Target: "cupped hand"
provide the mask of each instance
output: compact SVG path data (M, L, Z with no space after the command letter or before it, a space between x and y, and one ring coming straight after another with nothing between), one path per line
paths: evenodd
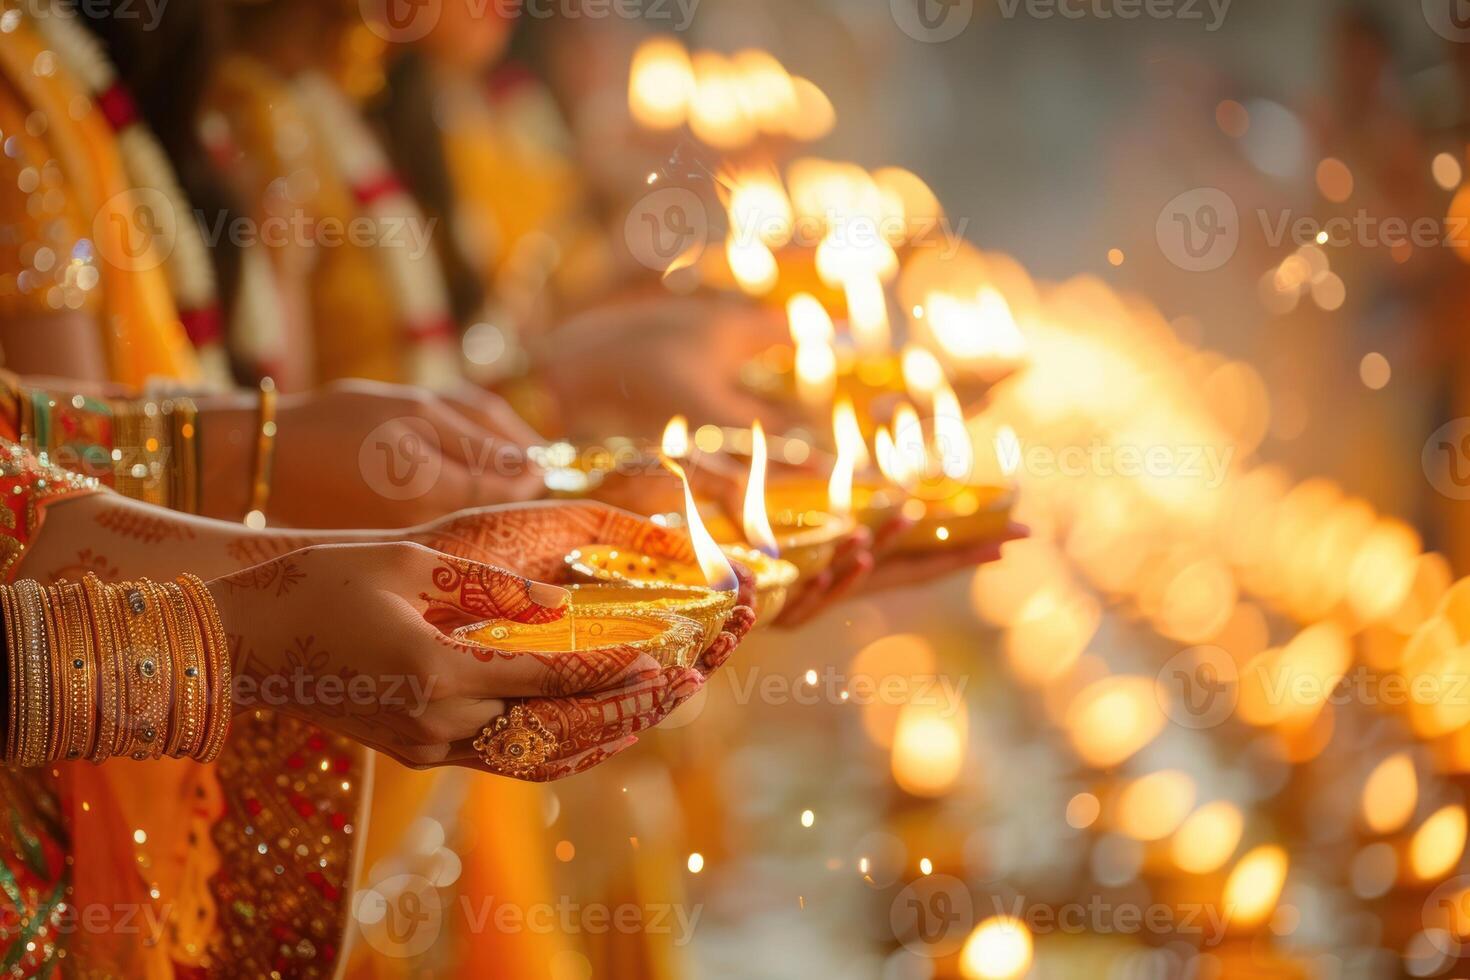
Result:
M406 541L383 544L332 544L303 549L210 582L236 654L236 708L269 707L296 715L356 739L414 768L452 764L525 779L547 780L582 771L626 748L702 687L707 677L727 660L754 623L754 583L747 569L736 567L741 582L736 606L719 635L692 668L662 667L646 653L622 647L551 654L500 651L452 637L454 629L494 618L541 623L564 615L565 591L489 564ZM467 538L452 531L441 539L479 555L514 554L516 540L616 541L675 558L687 557L687 539L627 514L594 505L527 505L519 521L495 511L482 512L477 527L494 546L467 548Z
M705 650L692 669L671 668L635 676L619 688L570 698L529 698L509 702L504 713L471 748L484 754L487 765L500 772L533 781L549 781L584 771L635 745L639 733L656 725L701 689L709 677L728 660L754 624L755 581L747 568L737 565L735 570L740 581L736 606L715 641Z
M463 511L404 532L407 539L449 555L508 568L535 580L556 581L565 576L565 555L580 547L596 544L617 545L657 557L686 562L695 560L688 536L623 510L593 501L542 501Z
M646 653L615 648L568 655L495 651L450 636L452 629L494 618L540 623L563 615L564 591L482 564L449 557L413 543L339 544L307 548L210 582L235 659L235 709L272 708L351 737L412 767L452 764L486 768L471 743L521 698L531 700L576 721L578 763L605 742L620 743L629 732L654 723L703 681L699 670L665 671ZM590 728L592 705L621 710L620 724Z

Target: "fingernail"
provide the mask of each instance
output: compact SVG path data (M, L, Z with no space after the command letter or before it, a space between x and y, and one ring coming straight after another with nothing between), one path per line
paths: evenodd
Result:
M563 588L545 583L529 582L528 595L530 599L540 605L555 609L561 608L570 602L570 592Z

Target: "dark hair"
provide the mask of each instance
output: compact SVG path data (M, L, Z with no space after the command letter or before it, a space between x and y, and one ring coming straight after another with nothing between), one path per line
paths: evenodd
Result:
M208 226L218 227L215 222L228 219L233 208L232 197L204 147L199 134L202 97L206 89L217 52L217 0L171 0L160 6L157 21L150 23L126 0L77 5L78 16L105 45L122 83L131 94L144 121L169 157L189 204ZM224 237L209 249L218 284L220 308L227 320L239 286L240 250Z
M380 129L384 144L398 176L438 231L433 238L449 291L452 315L461 327L466 326L483 306L487 287L461 247L455 230L456 194L445 153L443 137L436 120L435 89L425 57L412 51L401 54L388 65L387 84L366 110L371 121Z

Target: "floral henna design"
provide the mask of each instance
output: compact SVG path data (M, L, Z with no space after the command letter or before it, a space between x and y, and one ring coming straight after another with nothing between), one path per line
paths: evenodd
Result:
M269 535L241 537L229 542L226 549L230 557L242 566L249 566L269 562L295 551L310 547L322 543L320 539L304 536Z
M148 544L156 544L167 540L186 541L195 539L195 533L189 526L169 518L158 517L121 507L111 507L98 512L94 521L102 528L120 536Z
M602 695L567 698L528 699L512 704L507 712L485 727L474 745L484 766L492 772L533 781L549 781L589 769L629 745L634 735L656 725L703 686L704 674L690 668L669 668Z
M449 555L513 569L531 578L544 581L556 581L564 575L563 557L575 548L596 543L614 544L635 549L651 555L683 561L694 560L688 537L628 513L598 503L543 504L457 515L414 536L415 541Z
M707 677L723 665L757 621L754 608L756 591L754 575L748 567L739 563L731 563L738 581L736 605L717 638L703 654L697 665Z
M274 589L276 597L284 596L305 577L305 573L292 560L279 560L249 567L224 577L224 581L232 588L265 590Z
M550 622L563 617L565 610L538 602L532 595L535 583L505 570L469 561L445 560L432 571L432 583L439 595L421 594L420 598L428 607L425 618L440 628L461 625L467 615L473 619L505 619L528 623Z

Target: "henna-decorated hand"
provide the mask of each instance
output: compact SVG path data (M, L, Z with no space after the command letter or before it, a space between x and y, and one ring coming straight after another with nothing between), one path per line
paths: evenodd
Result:
M739 581L736 606L714 643L706 649L693 669L672 668L631 678L622 688L574 698L529 698L508 703L504 714L472 746L491 770L531 781L549 781L586 770L637 743L637 734L654 726L701 689L709 676L726 662L754 623L755 583L750 571L737 563L734 567Z
M450 630L495 617L535 623L561 617L565 592L482 564L452 558L411 543L326 545L304 549L210 582L234 655L236 709L274 708L353 737L412 767L473 760L470 744L486 724L504 711L506 699L542 696L581 705L601 692L637 687L639 701L626 707L630 719L681 686L679 677L660 677L658 663L646 654L614 650L559 655L496 652L450 637Z
M590 544L609 544L636 550L653 556L687 562L694 560L688 536L627 512L592 501L548 501L468 510L404 532L407 539L453 556L510 569L539 581L558 581L565 573L563 558L571 551Z

